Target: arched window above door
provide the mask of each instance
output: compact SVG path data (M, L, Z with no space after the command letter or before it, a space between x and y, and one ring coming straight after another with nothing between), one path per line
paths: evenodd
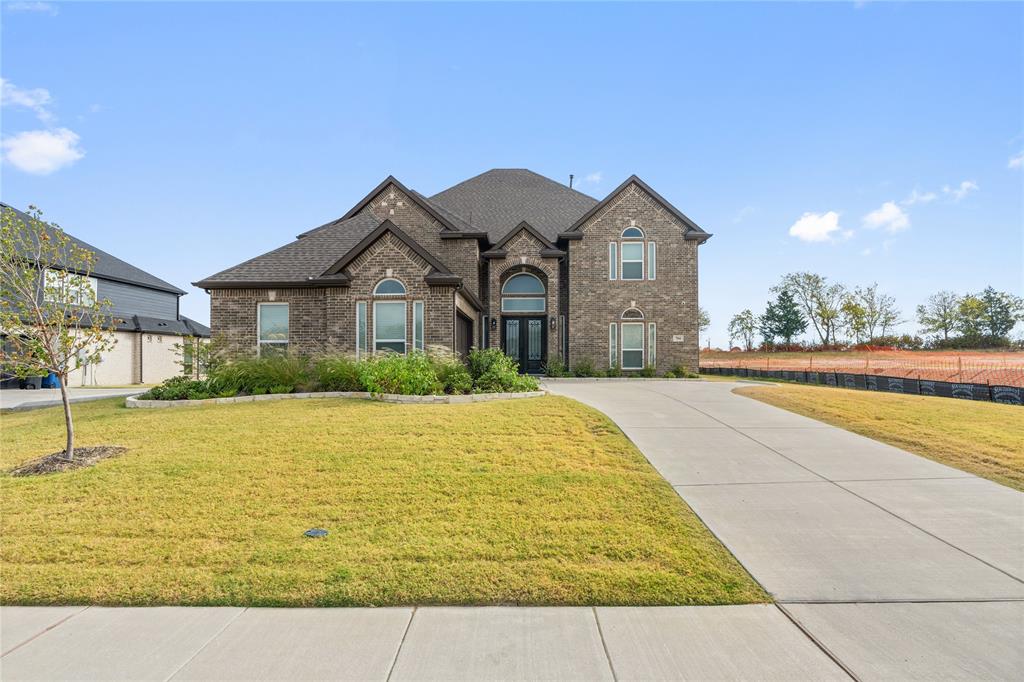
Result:
M502 287L502 294L501 309L503 313L544 313L546 308L545 298L546 288L542 281L537 277L528 273L519 273L509 278Z

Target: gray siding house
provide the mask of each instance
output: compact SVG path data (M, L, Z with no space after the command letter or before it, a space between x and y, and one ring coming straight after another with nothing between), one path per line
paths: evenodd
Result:
M69 378L70 386L157 383L182 372L174 346L183 342L209 338L210 328L180 314L179 302L185 291L147 272L68 234L77 245L94 253L95 261L91 277L97 298L110 300L115 318L117 345L99 363L73 372ZM28 215L0 201L0 209L11 212L26 225L30 219ZM3 386L16 385L16 380L6 379Z

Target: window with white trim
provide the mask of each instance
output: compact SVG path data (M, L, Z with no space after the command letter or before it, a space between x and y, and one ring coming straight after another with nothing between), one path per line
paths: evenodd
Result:
M644 368L644 326L643 322L631 323L622 322L621 327L621 368L625 370L636 370Z
M613 281L617 279L618 264L617 255L617 242L609 242L609 271L608 276L609 280Z
M642 280L644 277L644 242L625 242L621 244L621 280Z
M420 351L424 351L424 303L421 301L414 301L413 306L414 350Z
M618 328L618 324L613 322L609 326L609 367L617 366L618 364L617 334Z
M379 281L374 290L374 296L404 296L406 293L406 288L399 280L390 278Z
M44 270L43 295L45 301L63 301L68 297L73 305L91 306L97 299L98 282L96 278L57 269L48 269Z
M259 303L257 313L258 339L258 354L262 357L274 355L282 355L287 353L289 342L289 303Z
M647 276L648 280L656 280L656 242L651 241L647 243Z
M356 332L357 336L356 343L356 354L358 359L364 356L367 350L367 303L363 301L356 302Z
M406 305L405 301L395 302L375 301L373 311L374 343L374 352L392 352L406 354Z
M655 322L648 322L648 364L652 366L656 366L656 351L657 347L656 324Z
M501 311L507 313L543 313L546 308L545 296L546 290L542 281L534 275L529 273L519 273L509 278L502 287Z
M635 226L631 226L626 228L622 231L621 236L624 239L643 239L645 235L642 229Z

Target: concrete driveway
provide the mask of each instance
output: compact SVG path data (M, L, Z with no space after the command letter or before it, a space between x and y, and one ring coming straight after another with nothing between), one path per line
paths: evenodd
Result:
M62 401L59 389L45 389L25 390L15 389L0 389L0 409L5 410L18 411L60 405ZM127 388L115 388L111 389L72 387L68 389L72 403L82 402L112 397L137 395L146 391L147 387Z
M547 388L597 408L611 417L756 579L779 601L779 607L857 676L865 678L1014 678L1024 669L1024 494L886 445L731 393L740 384L719 382L552 382Z

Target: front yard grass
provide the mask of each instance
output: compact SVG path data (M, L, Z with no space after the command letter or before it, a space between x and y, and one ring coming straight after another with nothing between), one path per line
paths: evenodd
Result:
M742 387L735 392L872 438L1011 487L1024 492L1024 407L958 399L908 395L793 384L779 384L773 387Z
M122 398L74 405L79 445L126 445L128 453L73 472L26 478L0 475L0 601L7 604L154 604L304 606L429 604L642 605L748 603L768 598L618 429L601 414L566 398L544 398L461 405L396 405L354 400L297 400L156 410L125 410ZM62 414L57 408L2 415L0 463L4 470L56 449L62 441ZM329 530L327 538L309 539L302 533L315 526Z

